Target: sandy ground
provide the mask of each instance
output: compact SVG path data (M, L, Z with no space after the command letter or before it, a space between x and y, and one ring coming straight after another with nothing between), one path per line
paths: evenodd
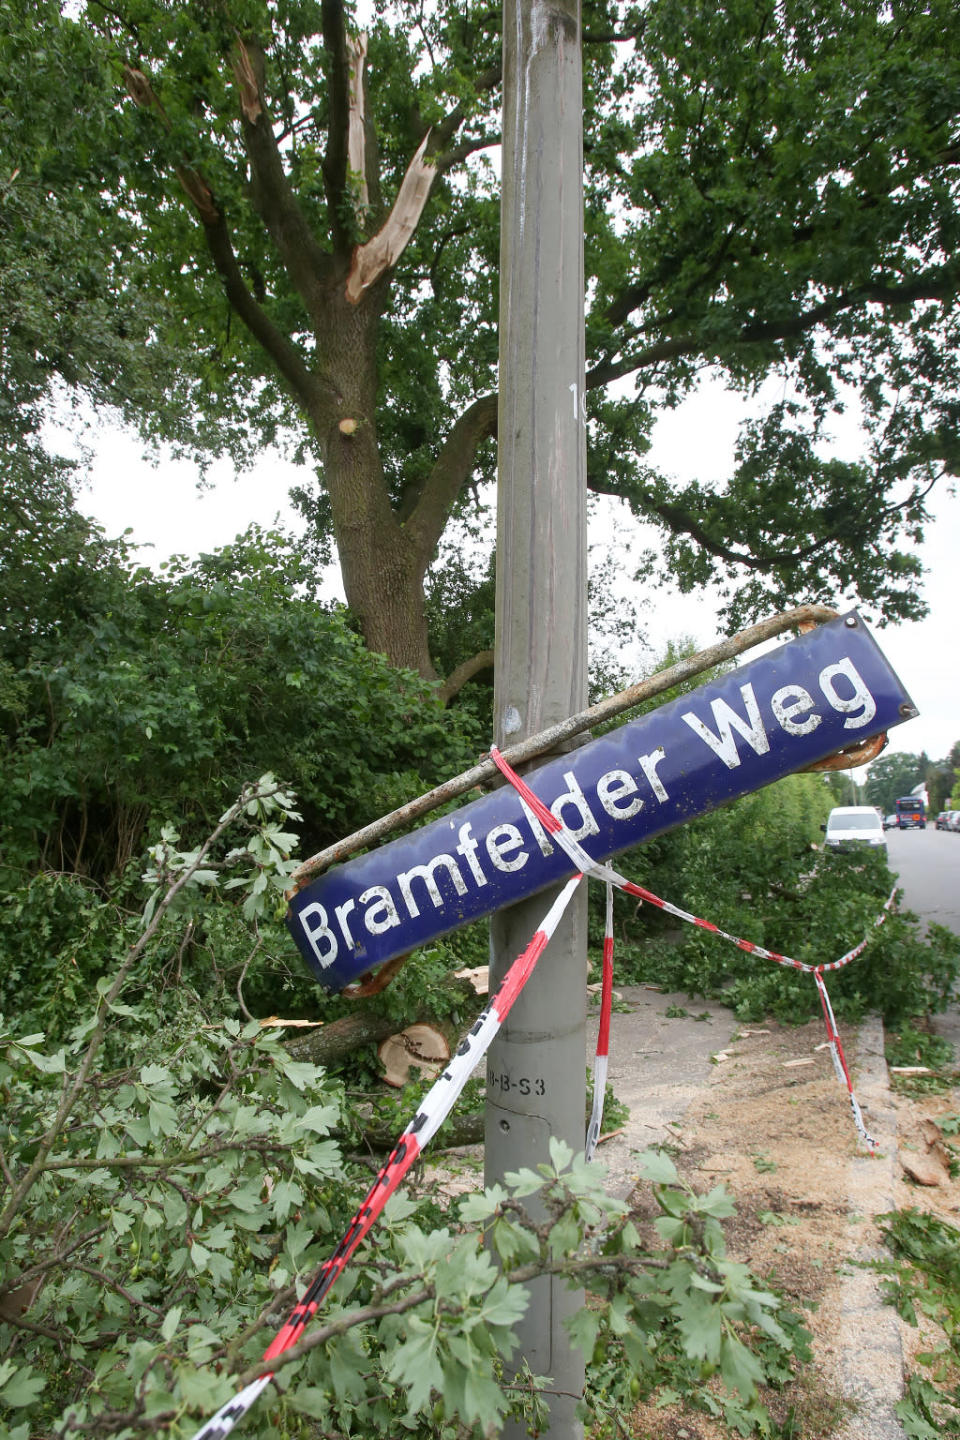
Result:
M940 1185L921 1185L908 1178L902 1164L928 1153L924 1122L960 1113L960 1089L918 1100L894 1093L883 1056L884 1030L876 1018L840 1030L867 1128L880 1144L875 1156L868 1153L857 1135L845 1087L839 1083L819 1019L804 1026L742 1025L722 1006L641 987L621 987L611 1029L610 1078L616 1097L630 1107L630 1119L599 1148L597 1158L608 1166L608 1188L653 1214L650 1190L637 1180L637 1156L649 1147L668 1147L683 1177L701 1191L723 1182L734 1198L738 1213L724 1223L729 1251L801 1308L812 1336L813 1362L797 1368L796 1383L783 1392L762 1397L781 1426L792 1408L795 1440L905 1440L894 1410L916 1351L932 1349L942 1338L933 1324L909 1328L881 1298L877 1275L861 1263L884 1255L876 1216L913 1205L960 1227L960 1180L942 1171ZM632 1440L729 1440L731 1432L698 1411L641 1405L630 1418ZM430 1169L445 1189L470 1189L482 1183L482 1151L474 1147ZM587 1047L592 1055L597 1021L592 1016ZM951 1037L960 1056L960 1021Z
M918 1348L929 1349L938 1337L932 1325L916 1331L899 1320L893 1308L881 1303L874 1274L850 1263L882 1253L876 1214L911 1206L931 1211L955 1226L960 1224L960 1182L944 1174L938 1186L921 1186L906 1177L901 1161L928 1152L922 1122L960 1110L960 1090L918 1101L891 1095L882 1054L882 1032L877 1022L841 1031L868 1127L880 1142L880 1154L870 1158L858 1140L844 1089L838 1084L819 1021L797 1029L768 1023L739 1028L673 1132L672 1148L680 1172L699 1190L722 1182L736 1198L737 1215L725 1224L729 1250L806 1310L805 1322L813 1335L813 1364L798 1370L797 1383L781 1396L764 1397L781 1423L791 1404L795 1409L795 1434L803 1440L896 1440L903 1434L892 1409L900 1395L903 1371ZM641 1407L632 1418L634 1440L726 1440L730 1433L696 1412Z

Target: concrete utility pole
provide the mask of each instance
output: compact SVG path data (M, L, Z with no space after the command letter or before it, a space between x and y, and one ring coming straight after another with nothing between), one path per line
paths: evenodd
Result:
M501 246L499 464L495 698L495 739L503 748L581 709L586 704L586 457L584 400L584 304L580 0L504 0L504 98ZM551 1134L582 1150L585 1120L585 1023L586 895L582 887L488 1055L485 1182L503 1181L504 1172L548 1160ZM582 1296L547 1278L533 1286L531 1306L519 1329L522 1354L534 1373L553 1376L549 1440L578 1440L583 1431L573 1412L583 1386L584 1360L570 1346L561 1321L582 1305ZM491 990L537 928L553 896L552 890L502 912L491 923ZM507 1426L507 1440L525 1440L524 1426Z

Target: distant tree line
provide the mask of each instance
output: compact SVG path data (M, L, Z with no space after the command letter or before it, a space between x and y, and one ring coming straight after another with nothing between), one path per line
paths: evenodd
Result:
M888 813L892 811L897 797L908 794L921 782L925 784L929 797L930 813L934 815L944 808L960 808L960 740L958 740L944 759L933 760L925 753L892 752L881 756L869 767L864 790L864 800Z

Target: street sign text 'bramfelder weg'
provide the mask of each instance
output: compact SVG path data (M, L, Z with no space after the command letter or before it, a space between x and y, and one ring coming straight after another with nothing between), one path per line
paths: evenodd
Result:
M918 713L860 618L853 613L836 619L539 768L526 778L532 789L596 859L603 859L903 722ZM326 872L292 898L287 922L305 960L325 989L339 990L372 968L562 880L572 872L571 863L511 787L502 787L407 835Z

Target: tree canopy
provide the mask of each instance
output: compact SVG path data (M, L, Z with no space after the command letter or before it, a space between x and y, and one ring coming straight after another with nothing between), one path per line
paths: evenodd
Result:
M896 799L910 794L914 787L924 778L922 758L916 754L904 752L892 752L881 756L870 764L864 788L864 796L867 803L879 807L885 814L893 811Z
M891 6L870 0L821 0L772 8L758 0L629 3L583 0L589 483L662 528L661 565L689 589L714 578L729 588L729 621L783 602L857 597L890 619L921 612L916 555L930 487L956 469L960 394L957 335L960 44L949 0ZM430 676L423 580L450 517L476 501L493 472L496 422L500 8L481 0L384 6L364 36L349 0L221 0L207 4L90 0L82 7L43 6L40 27L87 68L66 67L75 103L96 107L100 141L73 158L98 206L127 236L110 254L108 293L135 285L151 318L150 342L178 354L177 375L153 377L162 392L199 406L198 444L244 453L282 437L317 473L300 495L319 543L336 542L348 601L370 647ZM646 459L654 420L708 375L746 397L775 380L778 399L745 425L727 484L677 483ZM831 453L831 425L853 396L865 427L865 451L855 463ZM185 435L183 408L158 401L143 428Z

